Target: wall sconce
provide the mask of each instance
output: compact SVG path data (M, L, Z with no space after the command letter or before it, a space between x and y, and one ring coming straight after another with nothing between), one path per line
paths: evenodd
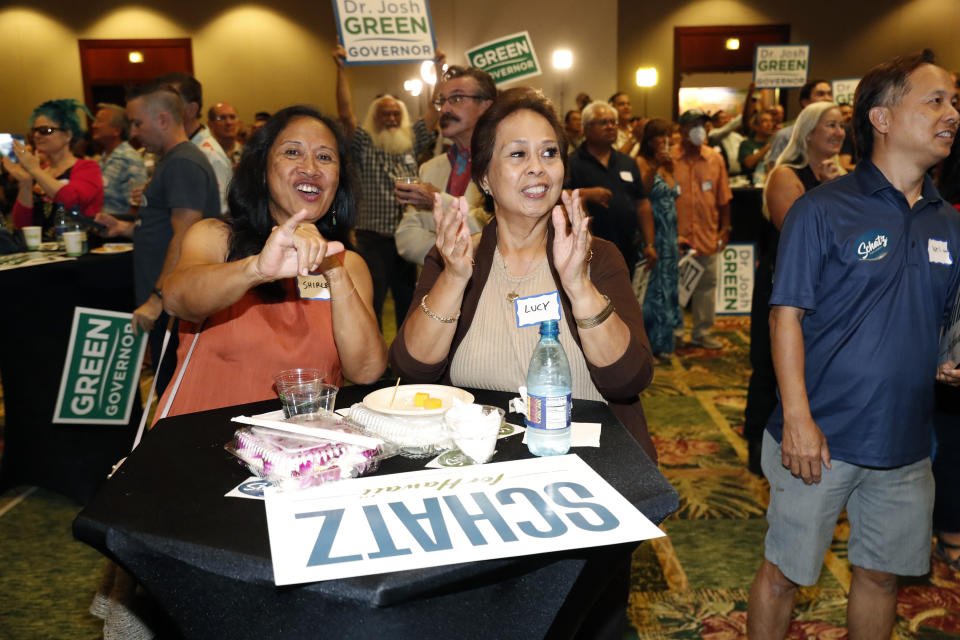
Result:
M740 42L738 38L728 38L725 42L725 48L728 50L738 50L740 47Z
M144 60L143 54L138 51L131 51L128 55L128 59L130 63L142 63Z
M423 88L423 82L419 79L413 78L415 79L405 80L403 86L404 90L408 92L415 97L420 95Z
M553 52L553 67L559 70L563 70L571 68L573 59L572 52L566 49L558 49Z
M420 76L424 82L430 85L436 85L437 79L434 60L424 60L420 66ZM442 67L442 71L446 71L450 65L444 64Z
M638 68L636 72L636 84L640 87L653 87L657 85L658 79L658 74L656 69L651 67L652 68Z

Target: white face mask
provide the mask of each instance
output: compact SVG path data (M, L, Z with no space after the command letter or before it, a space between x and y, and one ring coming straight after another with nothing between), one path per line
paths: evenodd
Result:
M706 129L702 126L697 126L689 130L688 137L689 141L695 146L699 146L703 144L706 139Z

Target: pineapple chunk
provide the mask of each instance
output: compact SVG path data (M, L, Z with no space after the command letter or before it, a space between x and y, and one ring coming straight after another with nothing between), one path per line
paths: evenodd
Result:
M440 398L436 398L428 397L424 404L424 409L438 409L442 407L442 401Z
M416 407L424 407L426 402L430 396L428 393L422 392L417 392L414 399L414 403Z

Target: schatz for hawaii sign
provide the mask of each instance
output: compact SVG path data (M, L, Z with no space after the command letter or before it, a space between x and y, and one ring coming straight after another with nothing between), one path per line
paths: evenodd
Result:
M265 501L275 583L281 585L333 579L578 548L608 545L660 537L664 534L577 455L568 455L455 468L421 471L348 480L304 491L282 492L267 488Z

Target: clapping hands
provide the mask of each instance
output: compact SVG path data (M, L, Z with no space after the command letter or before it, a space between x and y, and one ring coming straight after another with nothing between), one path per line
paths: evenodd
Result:
M588 282L588 264L592 256L592 236L589 231L590 218L585 214L579 189L571 192L563 191L561 198L564 206L555 206L552 213L552 218L555 234L552 248L555 266L565 290L570 294L583 288Z
M441 196L438 192L434 197L433 217L436 229L436 245L443 259L446 270L452 275L464 280L468 280L472 274L474 262L473 255L473 244L470 231L467 223L467 217L469 213L469 205L466 199L462 197L454 198L452 203L444 210L442 204Z

